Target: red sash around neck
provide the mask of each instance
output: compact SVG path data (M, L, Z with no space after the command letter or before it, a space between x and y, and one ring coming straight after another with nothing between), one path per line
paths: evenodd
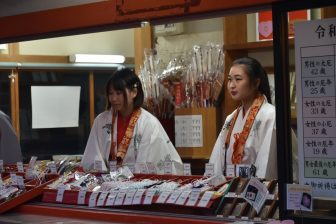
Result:
M256 116L264 101L264 95L260 95L256 98L255 98L252 104L242 131L239 135L235 135L235 141L233 145L232 164L240 164L243 157L244 153L245 144L250 132L252 126ZM225 146L224 144L225 149L223 150L227 150L230 144L231 135L239 113L241 108L240 106L236 111L232 120L231 121L228 133L226 137Z
M111 142L110 155L110 159L115 161L116 160L118 165L121 165L126 154L131 141L136 123L141 114L141 109L139 108L132 112L127 128L123 137L119 145L118 144L117 154L115 154L115 148L117 145L117 139L114 139L114 128L117 115L117 112L115 111L112 112L112 119Z

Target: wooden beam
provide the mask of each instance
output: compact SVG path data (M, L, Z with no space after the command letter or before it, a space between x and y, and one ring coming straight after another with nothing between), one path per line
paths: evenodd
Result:
M206 0L172 0L168 1L160 0L144 0L140 1L130 0L110 0L93 3L49 10L4 17L0 18L0 43L17 42L19 41L67 35L125 28L139 27L141 21L159 22L163 20L169 21L190 17L205 15L214 15L236 12L241 9L254 8L269 8L272 2L281 1L279 0L242 0L228 1Z
M0 54L0 61L3 62L10 62L29 63L69 63L69 56L53 55L10 55ZM134 64L134 58L132 57L126 57L124 64Z
M18 62L23 63L21 62L38 63L68 63L69 61L68 56L57 56L39 55L12 55L14 56L8 55L0 55L0 61L5 62Z

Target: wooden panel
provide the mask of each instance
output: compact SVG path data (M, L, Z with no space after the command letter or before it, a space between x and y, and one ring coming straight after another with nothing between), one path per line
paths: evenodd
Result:
M248 7L269 8L272 2L276 2L278 0L238 0L232 1L200 0L172 0L168 1L160 0L145 0L141 1L127 0L117 0L113 1L102 1L94 3L36 12L4 17L0 18L0 42L14 42L44 37L52 37L83 33L117 29L138 27L143 20L150 21L175 20L184 18L213 14L211 15L227 13Z
M143 65L144 59L144 49L147 48L149 49L152 48L152 30L151 26L148 25L141 28L138 28L134 29L134 50L135 56L134 60L135 64L135 70L136 74L139 74L140 66Z
M95 208L94 209L86 208L80 207L82 208L60 207L62 206L53 205L35 204L25 204L27 205L22 205L16 208L15 211L16 212L27 214L41 214L49 216L64 217L79 219L92 220L92 222L97 221L105 221L115 223L149 223L172 224L170 223L179 224L221 224L230 223L220 219L210 219L211 217L194 216L188 215L180 216L176 215L176 216L170 214L164 215L164 213L146 212L133 212L129 210L123 211L119 209L112 210Z
M321 9L321 17L324 18L332 18L336 17L336 6L331 6L333 7L326 7Z
M224 18L224 45L229 44L239 44L246 43L247 41L247 16L248 15L244 14L242 15L228 16Z
M212 107L210 108L183 108L175 109L175 116L182 115L202 115L203 135L203 147L177 147L177 151L178 151L181 158L204 159L209 159L213 148L221 127L220 120L220 113L218 109Z

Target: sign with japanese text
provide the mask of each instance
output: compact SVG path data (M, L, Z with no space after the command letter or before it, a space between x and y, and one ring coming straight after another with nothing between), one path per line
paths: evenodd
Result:
M336 107L335 103L336 99L336 87L335 83L336 73L335 65L336 47L336 18L331 19L317 20L305 22L300 22L295 24L295 49L296 71L297 77L296 81L298 134L299 176L300 184L305 185L309 185L313 188L313 196L336 197Z

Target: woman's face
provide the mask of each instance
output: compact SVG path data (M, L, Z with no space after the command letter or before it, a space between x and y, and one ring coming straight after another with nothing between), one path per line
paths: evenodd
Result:
M257 87L256 86L251 84L249 77L244 68L244 65L233 65L230 70L228 77L228 81L227 86L229 92L230 92L231 96L234 100L241 101L247 101L251 99L254 99L257 89Z
M116 110L121 112L125 110L127 111L128 109L133 108L133 100L136 95L135 93L134 95L134 91L130 91L128 88L125 89L126 93L127 102L124 97L123 91L117 90L115 90L112 86L109 91L108 98L108 99L111 104L112 108Z

